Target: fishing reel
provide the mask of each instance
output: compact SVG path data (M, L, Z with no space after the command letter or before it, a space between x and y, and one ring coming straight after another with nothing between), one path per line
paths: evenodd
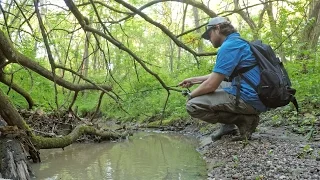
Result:
M181 94L189 99L191 99L191 92L187 87L187 90L183 90L182 89Z

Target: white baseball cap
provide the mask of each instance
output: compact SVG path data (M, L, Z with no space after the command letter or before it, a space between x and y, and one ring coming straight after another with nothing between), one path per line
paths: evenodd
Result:
M203 33L201 37L207 40L211 39L210 38L210 37L209 33L212 28L213 27L220 24L224 23L228 23L226 22L230 23L230 22L227 18L223 17L222 17L216 16L218 17L210 18L208 23L206 27L206 31Z

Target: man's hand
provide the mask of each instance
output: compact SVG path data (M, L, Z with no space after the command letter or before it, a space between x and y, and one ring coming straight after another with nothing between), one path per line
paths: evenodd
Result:
M185 88L188 88L192 86L193 85L192 80L192 78L188 78L184 80L177 85L181 86Z
M191 97L195 97L209 93L213 92L218 88L220 84L223 80L225 76L225 75L218 73L212 72L214 73L211 73L208 79L202 83L202 84L192 91L191 96Z
M185 88L188 88L194 85L195 84L200 84L205 81L210 77L210 74L204 76L200 76L188 78L179 83L178 86L181 86Z

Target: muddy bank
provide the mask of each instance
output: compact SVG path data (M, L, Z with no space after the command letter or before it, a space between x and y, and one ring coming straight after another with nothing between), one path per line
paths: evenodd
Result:
M257 131L253 135L253 139L249 141L232 142L230 137L224 137L220 140L212 142L209 134L200 136L201 146L197 149L204 157L208 165L208 179L246 179L250 180L265 179L311 179L313 180L320 179L320 141L307 141L305 136L295 134L291 132L291 128L285 127L269 127L267 121L264 123L260 124Z
M121 125L118 121L106 121L102 119L98 119L82 118L78 117L71 113L67 112L53 112L47 113L39 110L35 111L20 110L19 112L23 117L32 130L33 130L34 134L45 137L60 137L65 136L71 133L77 126L81 125L85 125L89 127L93 127L94 129L99 130L103 135L103 132L110 132L110 137L106 138L101 137L101 135L84 134L79 137L75 142L99 142L105 140L111 140L113 141L118 139L116 138L122 138L121 134L130 134L131 129L125 127L125 125ZM114 136L111 135L114 134Z
M221 179L262 180L263 179L301 179L320 180L320 144L319 133L315 133L314 137L310 140L308 140L310 132L320 132L320 116L314 124L314 129L308 133L301 134L295 133L299 125L293 126L279 126L277 121L275 124L270 117L261 116L261 122L256 131L253 135L252 140L235 142L231 141L232 136L226 136L219 140L212 143L211 134L219 128L219 125L213 125L194 119L184 121L186 122L174 123L170 127L161 128L164 130L174 130L187 135L195 136L200 140L200 145L197 150L200 152L207 163L208 169L208 180ZM178 127L185 125L183 130ZM305 128L308 129L307 125Z

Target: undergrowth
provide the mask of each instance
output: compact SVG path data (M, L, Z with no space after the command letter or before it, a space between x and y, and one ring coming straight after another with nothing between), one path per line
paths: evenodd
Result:
M121 88L115 86L114 91L120 98L118 103L105 94L102 100L100 112L105 119L116 119L124 121L143 122L152 122L162 120L166 124L170 124L170 122L190 118L186 112L185 107L186 98L182 96L180 92L170 91L169 98L166 104L168 92L161 87L160 83L151 76L142 71L138 82L123 82ZM318 61L311 60L309 61L303 61L289 62L285 64L292 81L293 88L297 89L296 97L300 106L300 111L298 114L292 105L290 105L262 114L269 119L270 126L288 126L292 127L292 131L308 136L313 137L314 134L318 133L316 127L319 122L320 110L320 67ZM58 101L58 111L67 110L73 97L73 92L68 91L58 86L58 95L56 96L53 87L54 84L46 79L34 73L28 73L27 75L21 71L16 73L14 77L16 81L15 82L25 89L33 98L35 102L34 109L41 109L45 111L57 111L57 106L55 102L55 97ZM100 93L96 91L85 91L79 95L73 107L74 111L80 116L83 117L96 111L97 106ZM204 63L199 69L195 67L186 70L181 73L178 72L169 74L164 73L160 74L162 78L168 85L172 86L176 85L185 78L193 76L208 74L211 67L210 63ZM17 107L22 108L28 108L27 103L23 97L7 87L1 84L1 89L5 92L9 92L8 95ZM182 88L177 87L176 89L182 90ZM27 76L32 76L31 80Z

